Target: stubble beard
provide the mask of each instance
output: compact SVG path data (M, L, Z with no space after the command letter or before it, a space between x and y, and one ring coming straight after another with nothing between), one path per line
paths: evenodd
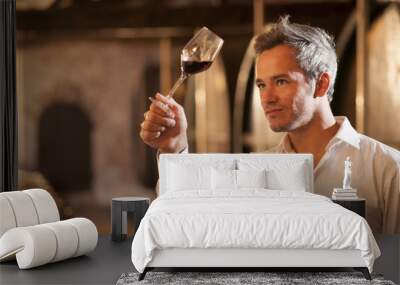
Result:
M283 125L281 125L273 126L270 122L269 124L271 129L275 132L289 132L294 130L300 126L301 126L301 124L298 119L294 118L289 122Z
M270 127L274 132L290 132L295 130L307 124L311 119L311 118L312 117L308 118L303 106L303 108L296 108L294 109L292 114L290 120L285 124L274 126L271 123L267 117Z

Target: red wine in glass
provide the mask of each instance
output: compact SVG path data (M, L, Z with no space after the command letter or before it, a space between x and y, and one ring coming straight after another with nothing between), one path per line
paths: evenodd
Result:
M173 96L176 90L183 82L187 78L192 75L203 71L209 68L216 57L223 44L223 40L217 35L204 26L203 28L199 30L187 44L186 44L181 53L181 75L168 94L169 98Z
M182 70L185 74L190 75L198 73L208 69L212 63L212 61L182 61Z

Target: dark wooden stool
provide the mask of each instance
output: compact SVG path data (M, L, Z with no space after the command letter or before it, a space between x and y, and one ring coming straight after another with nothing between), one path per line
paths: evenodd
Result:
M112 234L112 241L124 241L127 237L127 212L133 212L134 216L134 222L135 232L138 228L141 220L144 216L149 206L150 202L150 198L138 197L120 197L112 199L111 212Z

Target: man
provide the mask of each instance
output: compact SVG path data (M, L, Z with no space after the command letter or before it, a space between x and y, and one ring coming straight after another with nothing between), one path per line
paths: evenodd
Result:
M312 153L314 158L314 190L316 194L331 196L333 188L341 186L343 177L343 163L348 156L352 161L352 186L358 189L358 194L367 200L367 219L374 232L400 233L400 152L373 139L356 132L345 117L334 117L330 107L333 95L337 66L337 60L333 42L330 36L321 29L305 25L290 23L287 17L281 19L271 30L258 36L255 41L256 61L256 83L260 91L261 103L272 131L287 132L279 145L273 148L270 152L283 153ZM178 153L187 151L188 144L186 132L187 124L183 108L171 98L156 93L156 98L151 105L142 124L141 137L143 141L161 152Z

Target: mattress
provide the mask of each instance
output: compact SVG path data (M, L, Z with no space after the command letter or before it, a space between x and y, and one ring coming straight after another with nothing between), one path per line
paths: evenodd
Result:
M176 248L207 249L229 248L262 249L306 249L359 250L367 267L372 271L374 260L381 254L368 224L364 218L334 203L326 197L306 192L294 191L259 189L242 189L238 191L231 191L227 190L214 193L199 192L195 190L166 193L154 200L136 232L132 245L132 261L137 271L142 272L153 258L155 250Z

